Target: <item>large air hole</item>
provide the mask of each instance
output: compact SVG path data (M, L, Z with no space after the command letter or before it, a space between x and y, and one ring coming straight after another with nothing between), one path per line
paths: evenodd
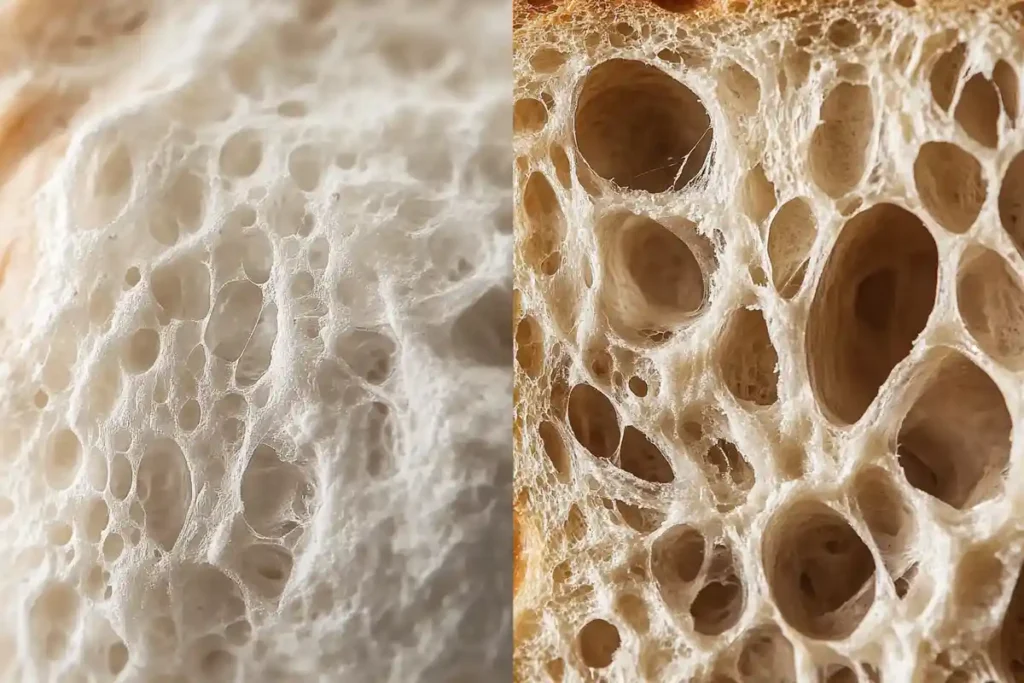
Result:
M750 169L744 177L742 193L742 202L744 211L755 223L760 224L767 219L771 212L777 206L777 192L775 186L768 178L761 164L757 164L754 168Z
M238 387L245 387L252 386L266 373L270 366L272 358L272 351L277 335L277 319L278 311L276 305L270 304L264 307L242 354L239 358L235 370L235 382Z
M772 280L776 289L783 298L789 299L798 292L803 283L811 249L815 241L817 229L815 216L810 204L806 199L798 197L790 200L781 207L770 224L768 236L767 248L772 270Z
M628 336L647 336L650 330L663 331L692 318L702 307L706 297L705 268L710 266L710 248L690 223L682 222L673 230L647 217L630 214L614 214L601 221L597 229L601 232L607 270L605 304L622 334Z
M556 426L551 421L544 421L539 424L538 431L544 452L548 457L561 481L567 481L570 473L570 457L564 441Z
M1019 80L1016 70L1007 62L1003 60L998 60L995 65L993 71L993 80L998 90L1003 109L1007 115L1011 127L1015 124L1019 113Z
M264 443L256 447L244 472L241 484L241 496L245 518L254 531L266 537L278 537L283 536L300 524L304 524L308 518L313 489L305 473L295 464L282 460L274 449Z
M642 480L654 483L668 483L674 480L674 473L669 463L659 448L652 443L647 436L632 426L626 426L623 432L620 450L620 464L622 469Z
M1020 252L1024 253L1024 151L1016 155L1008 166L1003 177L998 198L998 208L1001 224L1009 235Z
M694 583L703 567L705 556L705 539L699 531L692 527L684 525L678 525L670 528L655 539L651 548L651 573L657 584L660 593L667 606L674 611L683 612L687 607L687 599L695 593Z
M999 94L994 84L979 73L970 77L963 88L954 113L955 118L964 130L976 141L986 147L995 148L998 143L998 123L1001 107Z
M732 552L728 545L718 544L713 550L704 584L691 603L690 612L695 630L699 633L711 636L720 635L737 624L743 611L744 595L743 584L736 567Z
M215 356L230 362L238 360L253 333L262 310L263 302L262 290L258 286L247 280L237 280L224 285L219 292L206 327L205 342Z
M966 59L966 45L961 43L939 56L935 63L930 74L930 82L932 95L937 105L946 112L952 105L956 90Z
M725 511L742 504L755 482L755 474L750 464L733 443L721 437L708 447L702 459L702 468L715 496L720 511Z
M527 234L524 241L524 260L537 270L546 275L554 275L561 265L560 254L561 245L565 235L565 218L557 197L549 181L542 173L535 171L528 177L524 191L522 205L525 216Z
M151 290L157 302L168 316L174 318L188 320L200 320L206 317L210 309L210 274L208 266L195 257L186 255L178 258L170 263L155 268L151 277Z
M1000 665L1011 675L1011 680L1017 683L1024 681L1024 571L1018 570L1018 577L997 638Z
M612 58L593 68L585 78L580 94L575 117L575 134L579 153L597 174L623 188L657 193L686 186L699 174L708 156L713 136L708 113L698 97L688 88L659 69L637 61Z
M607 459L614 455L620 439L620 429L617 414L611 402L601 391L587 384L579 384L571 389L568 400L567 417L573 434L578 442L596 457Z
M821 122L813 133L809 154L810 170L813 181L832 198L840 197L855 187L865 172L870 137L874 122L872 94L868 86L840 82L823 101L820 113Z
M524 98L515 101L513 112L513 128L515 132L529 134L538 132L544 128L548 118L547 109L542 101L534 98Z
M721 339L718 357L719 368L726 385L732 394L741 401L758 406L774 405L778 398L778 355L770 339L766 323L761 310L741 308L731 314Z
M263 151L263 145L257 133L251 130L241 130L228 137L222 146L219 158L220 169L226 177L243 178L253 175L262 163Z
M530 378L537 378L543 368L544 356L544 348L543 331L533 316L527 314L517 323L515 335L516 359L519 365Z
M993 497L1000 489L1009 457L1012 421L1002 393L986 373L958 352L946 351L946 355L932 371L922 393L914 402L899 430L897 452L906 477L914 487L956 508L966 508Z
M909 581L905 577L913 562L909 554L916 528L913 509L903 498L900 491L884 468L870 467L857 474L854 480L854 493L857 506L881 554L887 570L895 583L904 577L903 589L909 588Z
M601 669L609 666L621 644L621 638L617 627L604 619L594 619L583 626L578 635L578 641L581 658L586 666L592 669Z
M165 550L170 551L175 544L181 531L192 500L192 485L190 471L180 448L175 441L168 439L159 439L148 446L140 463L137 478L137 493L145 514L147 534Z
M841 640L853 633L873 603L875 591L875 568L873 556L863 541L843 517L823 504L815 501L804 500L776 514L767 527L762 548L767 579L775 603L786 620L794 629L809 637L825 640Z
M76 477L82 460L81 443L75 433L68 429L61 429L56 432L51 439L45 455L44 468L45 479L52 488L59 489L66 489L72 484Z
M1008 263L997 253L983 247L974 247L965 254L961 263L957 286L957 303L960 314L969 332L983 350L1000 362L1015 370L1024 368L1024 289L1019 278Z
M889 204L880 204L857 214L843 227L821 275L809 312L806 339L811 384L822 407L835 419L851 425L862 416L895 366L907 355L930 315L936 296L938 257L936 244L920 220L905 209Z
M987 194L987 186L981 165L974 156L953 143L941 142L927 142L921 146L914 164L914 176L918 191L925 208L942 226L954 233L964 233L975 223Z

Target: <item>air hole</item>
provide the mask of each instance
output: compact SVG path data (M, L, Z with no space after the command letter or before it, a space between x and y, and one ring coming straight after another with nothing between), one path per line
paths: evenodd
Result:
M755 474L751 466L732 442L726 439L719 439L708 448L703 458L703 469L719 504L719 509L731 509L742 502L755 483Z
M995 556L996 548L991 546L982 546L970 549L962 557L953 582L953 601L961 619L972 619L992 615L1003 591L1001 586L1005 568L999 558Z
M1016 71L1010 64L1003 60L998 60L995 65L993 71L993 80L999 92L1001 103L1012 127L1019 116L1019 80Z
M455 353L463 359L482 366L503 368L510 367L513 361L512 306L512 291L510 287L502 285L491 287L478 299L457 316L451 328L451 339Z
M987 147L995 148L998 142L998 123L1001 107L999 95L994 84L979 73L972 76L965 84L957 104L954 115L961 126L974 140Z
M1019 683L1024 677L1024 571L1018 570L1018 576L997 637L999 647L1001 663L1004 669L1012 674L1011 680Z
M81 461L81 444L77 436L71 431L67 429L61 429L54 434L47 449L44 469L46 481L54 489L66 489L71 485L77 474Z
M262 143L256 133L250 130L243 130L233 134L226 140L221 149L219 160L220 169L223 174L229 177L240 178L248 177L254 174L261 164L263 155Z
M747 632L743 639L736 665L742 681L767 681L778 682L799 680L796 671L793 646L776 625L765 625L756 627Z
M755 223L760 224L766 220L777 203L776 187L767 177L762 165L758 164L745 175L742 196L744 211Z
M98 543L109 521L109 510L104 500L98 498L90 501L86 504L84 511L83 530L87 539L92 543Z
M646 397L648 393L648 383L640 377L634 376L628 380L628 387L631 393L640 398Z
M287 162L289 175L299 189L305 192L314 192L320 184L322 170L327 162L323 157L319 149L311 145L301 145L290 151Z
M704 563L705 541L702 534L691 526L678 525L670 528L655 539L651 548L651 571L663 600L672 610L681 612L686 608L685 600L691 584L696 580Z
M246 280L240 280L227 283L220 290L206 326L205 342L215 356L230 362L238 360L255 328L263 303L262 290L256 285Z
M763 553L767 578L775 604L791 626L804 635L821 640L840 640L850 635L858 626L874 600L874 560L869 549L844 518L823 504L813 501L803 501L776 515L769 525L764 538Z
M895 583L905 577L908 567L908 552L915 529L913 509L904 501L901 493L886 471L878 467L871 467L859 473L854 480L855 499L859 510L883 559L887 570ZM909 588L909 581L905 581L904 592Z
M623 432L620 450L620 461L622 469L640 479L653 483L668 483L674 481L674 473L669 463L658 447L651 442L647 436L632 426L626 426Z
M990 377L972 362L957 352L949 351L927 382L922 394L917 398L903 422L898 435L898 453L907 479L913 486L956 508L966 508L993 497L1000 487L1009 456L1012 422L1002 394Z
M124 541L120 534L114 533L110 533L104 540L102 552L104 559L108 562L113 562L119 557L124 547Z
M128 339L125 350L125 365L129 372L136 374L145 372L153 366L159 356L160 348L160 336L156 330L146 328L135 331Z
M298 524L304 523L309 514L309 504L313 494L312 487L305 474L297 465L281 460L274 449L262 443L254 451L243 475L241 487L241 495L245 517L249 524L258 534L268 537L281 537Z
M51 545L58 546L63 546L70 542L72 535L72 528L67 524L63 522L54 522L49 525L46 532L47 540Z
M650 625L650 621L646 604L640 596L627 593L619 596L615 604L616 611L631 628L640 635L644 635L648 632Z
M388 335L374 330L364 329L354 329L345 333L336 340L333 349L336 356L346 362L350 369L358 376L375 385L382 384L391 374L397 347L395 341Z
M840 18L832 23L827 30L827 38L836 46L842 48L850 47L858 43L860 39L860 31L858 26L848 19Z
M108 648L107 657L107 664L109 672L115 676L121 673L125 668L129 660L129 650L123 642L118 642L113 644Z
M838 198L854 188L864 175L870 136L874 123L872 93L868 86L840 82L828 95L821 106L820 117L822 121L813 133L809 153L810 171L813 180L825 193L834 198Z
M49 401L49 395L45 390L41 389L34 394L33 399L33 405L37 408L41 410L45 408Z
M206 317L210 309L210 274L207 266L193 256L184 256L172 262L154 269L151 278L151 290L157 302L168 316L173 318L188 320L200 320Z
M139 465L138 476L138 493L145 515L147 534L166 551L170 551L176 543L192 500L192 490L191 475L183 454L177 443L169 439L159 439L148 446Z
M279 597L283 591L292 571L293 560L291 555L285 548L275 545L261 544L247 547L240 556L241 572L243 579L256 593L265 598L272 599Z
M1020 252L1024 253L1024 152L1017 154L1008 166L1002 181L998 201L998 207L1001 223Z
M516 358L520 366L531 378L537 378L543 367L544 353L543 332L535 318L527 314L517 324L515 336Z
M748 116L756 113L760 102L760 85L756 77L737 64L732 63L721 72L717 91L718 97L725 105L740 115Z
M131 288L137 285L141 279L141 274L139 268L132 266L126 270L124 281L127 287Z
M553 143L550 148L549 155L555 170L556 178L561 186L566 189L571 189L572 185L572 166L564 147L558 143Z
M559 262L551 260L552 256L558 253L565 235L565 218L552 186L543 174L535 171L527 179L523 197L523 206L528 230L525 247L525 259L534 267L546 275L553 275L558 270Z
M541 131L546 124L548 116L547 109L541 100L530 98L523 98L515 102L513 113L513 127L516 132L531 134Z
M657 68L635 61L613 58L593 68L584 80L575 116L575 134L579 152L591 168L599 175L626 189L659 192L683 187L692 181L702 169L708 156L713 136L709 115L700 100L690 89Z
M551 421L542 421L537 429L541 439L543 448L555 469L561 481L567 481L570 471L570 458L564 442L558 430Z
M767 248L772 270L772 278L775 288L783 298L789 299L797 293L802 285L808 263L810 251L816 238L816 220L812 209L807 200L798 197L787 202L781 207L773 219L769 228Z
M927 142L921 146L914 164L914 178L924 206L942 226L954 233L964 233L974 224L988 193L981 165L974 156L953 143L941 142Z
M752 309L738 309L730 317L720 344L719 367L726 384L732 394L739 400L760 406L772 405L777 401L778 369L778 356L769 337L767 327L761 311Z
M812 386L821 405L836 419L851 425L863 415L894 367L907 356L916 338L925 326L935 300L938 263L937 246L928 231L916 216L894 205L880 204L857 214L842 229L823 271L810 308L807 329L808 367Z
M29 625L31 636L31 643L41 650L40 654L51 662L63 658L68 642L68 636L74 632L80 606L80 597L70 585L60 582L49 582L42 590L33 603L29 613Z
M569 423L576 440L596 457L607 459L612 457L619 443L620 430L616 411L607 397L597 389L587 384L578 384L570 391L567 410Z
M930 80L932 95L935 101L942 110L948 111L952 105L957 83L959 82L966 59L966 44L960 43L950 50L942 54L937 60L932 69Z
M652 533L661 527L665 520L665 515L659 511L649 508L637 506L625 503L621 501L616 501L615 505L626 524L641 534L647 534Z
M592 669L608 668L621 644L621 639L617 628L612 624L602 619L595 619L587 623L580 631L578 638L581 657L585 665Z
M957 299L959 312L969 332L985 352L1014 370L1024 367L1024 288L1009 264L996 252L977 246L965 255L961 264L957 287Z
M695 630L699 633L710 636L720 635L737 624L743 611L744 601L743 586L736 570L731 551L725 546L718 546L712 560L707 581L695 597L689 608Z
M276 305L268 304L263 309L242 354L239 358L235 370L235 382L238 387L248 387L257 383L264 375L270 367L272 359L272 352L277 335L277 323L278 311Z

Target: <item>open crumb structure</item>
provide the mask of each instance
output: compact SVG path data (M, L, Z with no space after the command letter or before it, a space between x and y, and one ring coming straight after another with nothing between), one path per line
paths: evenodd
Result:
M511 666L511 554L512 230L509 75L511 28L504 3L277 1L11 0L0 3L0 679L12 683L270 683L488 680Z
M517 681L760 683L1024 682L1024 439L1018 436L1024 411L1024 126L1020 109L1024 6L1006 3L903 0L764 2L742 0L516 1L514 14L515 356L515 471L514 674Z

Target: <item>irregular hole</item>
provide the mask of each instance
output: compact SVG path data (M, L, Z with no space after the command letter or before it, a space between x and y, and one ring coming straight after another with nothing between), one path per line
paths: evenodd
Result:
M61 429L51 437L44 465L45 478L49 486L56 489L66 489L71 485L75 478L81 463L81 443L75 433L68 429Z
M812 208L806 199L798 197L788 201L779 210L770 224L768 236L767 248L772 270L772 280L776 289L783 298L789 299L797 293L802 285L809 259L810 251L814 243L817 231L815 218Z
M264 307L242 354L239 358L235 370L235 385L245 388L254 385L267 371L271 365L273 348L277 335L277 307L273 303Z
M238 586L235 582L214 566L207 564L190 564L179 568L179 578L176 588L180 591L181 623L183 632L188 633L192 632L201 633L214 629L218 631L245 616L246 607Z
M104 530L105 530L109 521L109 509L106 503L103 499L98 498L90 501L86 506L84 511L83 530L87 539L92 543L98 543Z
M719 356L719 368L729 390L737 399L760 406L772 405L778 400L778 355L769 337L767 326L761 310L741 308L735 311L730 317L722 338Z
M961 263L957 286L957 301L958 309L968 331L986 353L1015 370L1024 367L1024 288L1010 265L996 252L980 247L966 253Z
M703 458L703 468L721 507L731 507L739 504L755 483L755 474L751 466L733 443L726 439L719 439L708 448Z
M686 598L691 584L697 577L704 563L705 543L703 535L692 527L684 525L676 525L662 533L653 543L651 549L651 571L663 599L668 606L675 611L682 612L686 607Z
M746 116L756 113L760 102L760 85L757 78L736 63L732 63L723 69L719 77L717 92L719 99L729 108L741 115Z
M613 456L619 443L620 431L617 414L611 402L601 391L587 384L578 384L569 392L567 414L569 423L576 440L596 457L607 459Z
M953 599L959 613L959 617L963 619L975 618L990 614L994 610L1002 592L1002 579L1006 569L995 553L995 548L982 546L973 548L965 553L960 561L953 584Z
M1001 108L999 95L994 84L983 75L978 73L970 77L964 86L954 112L954 117L968 135L986 147L995 148L998 142L998 121Z
M944 53L936 60L930 75L931 92L934 100L942 110L948 111L952 105L957 83L959 82L966 59L966 44L960 43L950 50Z
M293 560L292 556L287 549L276 545L258 544L247 547L240 555L240 573L244 582L259 595L267 599L274 599L280 596L286 586L292 570Z
M578 150L591 169L602 177L625 189L658 192L682 188L696 178L704 166L710 150L713 134L708 113L698 97L687 87L659 69L641 62L622 59L612 59L595 66L584 79L575 115L575 134Z
M936 297L938 261L937 247L930 234L918 218L906 210L891 204L879 204L852 217L842 229L822 273L810 307L807 326L808 368L812 387L823 408L834 418L850 425L860 419L895 366L907 356L916 338L926 324Z
M116 676L122 672L127 666L129 659L129 652L127 646L122 642L119 641L109 646L107 653L107 667L109 672Z
M786 620L795 629L806 636L823 640L839 640L848 637L858 626L875 598L874 560L869 549L843 517L817 501L803 501L778 514L770 523L765 534L763 552L768 583L775 603Z
M855 23L845 18L841 18L832 22L826 33L828 39L837 47L843 48L850 47L858 43L860 39L860 29Z
M301 469L294 464L282 461L275 450L266 444L259 444L253 453L242 477L241 494L245 518L254 531L266 537L279 537L284 535L298 524L304 523L309 514L309 505L313 495L312 486Z
M263 145L257 133L251 130L241 130L231 135L224 143L221 149L219 159L220 170L225 176L235 178L244 178L253 175L261 165L263 154Z
M143 328L133 333L128 339L126 343L124 356L126 369L133 374L139 374L147 371L155 364L160 352L160 337L158 331L147 328Z
M903 499L901 493L884 469L871 467L858 474L854 481L854 493L858 508L881 554L887 570L895 582L904 577L909 565L907 552L910 546L914 530L913 511ZM904 595L909 586L909 580L904 588Z
M705 635L714 636L720 635L737 624L742 613L744 604L743 586L736 570L731 550L725 545L715 547L707 580L692 602L690 608L690 614L697 632Z
M649 508L641 507L628 504L621 501L616 501L616 508L622 517L626 524L641 534L649 534L659 529L665 520L665 515L660 511Z
M927 142L921 146L914 164L914 176L919 194L926 209L942 226L954 233L964 233L973 225L987 196L987 186L981 165L974 156L953 143L943 142Z
M524 247L525 251L525 260L545 275L554 275L557 271L561 261L557 257L565 233L565 217L551 184L542 173L534 171L527 180L523 197L523 210L525 214L527 231Z
M642 597L633 594L628 593L620 595L617 599L615 607L617 612L636 633L643 635L648 632L650 625L650 621L646 605Z
M52 661L60 660L66 651L69 637L73 634L80 606L80 599L74 588L64 582L49 582L41 591L32 604L29 614L29 625L31 636L31 643L43 658Z
M542 101L532 98L524 98L515 101L513 112L513 128L516 132L529 134L539 132L546 124L548 117L547 109Z
M478 299L460 314L452 325L451 332L452 343L457 355L476 364L491 367L509 367L513 361L512 308L512 290L505 285L491 287Z
M68 524L61 522L56 522L50 524L47 528L46 534L48 542L55 546L61 546L65 545L71 540L72 534L72 529Z
M972 362L958 352L949 351L927 382L922 393L914 402L899 430L897 452L908 481L916 488L958 509L968 508L992 497L1000 487L1009 458L1012 421L1002 394L992 379Z
M827 96L821 106L820 115L821 122L813 133L809 153L810 172L813 180L829 197L838 198L854 188L864 175L871 132L874 125L872 93L868 86L840 82Z
M747 173L744 179L742 198L745 213L757 224L763 223L768 217L777 204L777 195L775 186L767 177L762 165L758 164Z
M1019 79L1015 70L1006 60L998 60L995 65L993 71L993 80L998 91L1003 108L1007 115L1011 126L1016 122L1019 114Z
M737 660L737 669L745 681L754 681L789 682L798 680L793 646L778 627L773 624L756 627L747 632L743 640Z
M1019 683L1024 677L1024 571L1018 571L1018 576L997 637L999 659L1003 669L1011 674L1011 680Z
M543 367L544 354L543 332L536 320L533 316L527 314L522 317L517 325L515 334L516 360L530 378L537 378Z
M647 436L632 426L626 426L623 432L619 454L622 469L642 480L654 483L668 483L674 481L674 474L670 464L658 447L651 442Z
M560 480L566 481L570 473L570 457L561 435L553 423L549 421L542 421L538 427L538 431L544 451L550 460Z
M207 266L193 256L183 256L165 265L155 268L151 277L151 290L157 302L168 316L172 318L186 320L203 320L210 311L210 274Z
M561 186L566 189L571 189L572 185L572 166L564 147L558 143L553 143L550 149L549 155L555 170L556 178Z
M219 291L206 326L204 341L213 354L226 361L233 362L238 360L253 333L263 306L263 296L261 288L247 280L237 280L225 284Z
M150 443L142 456L137 475L137 493L145 514L146 532L168 553L175 544L181 532L192 498L191 474L181 449L174 440L163 438Z
M397 348L395 341L388 335L377 331L366 329L352 329L338 338L334 345L333 349L336 356L346 362L350 369L358 376L375 385L381 384L391 375Z
M998 208L1001 224L1009 235L1020 252L1024 253L1024 151L1016 155L1008 166L1003 177L998 198Z
M609 666L621 644L621 638L617 628L612 624L602 619L594 619L583 626L578 635L578 641L581 657L585 665L592 669L601 669Z

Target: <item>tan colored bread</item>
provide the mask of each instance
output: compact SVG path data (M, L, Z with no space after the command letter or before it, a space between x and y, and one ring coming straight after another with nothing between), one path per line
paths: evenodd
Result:
M1020 115L1020 77L1024 64L1020 7L1000 3L869 0L864 2L520 1L515 3L516 381L515 676L520 681L872 681L1024 681L1024 438L1024 382L1024 131Z

